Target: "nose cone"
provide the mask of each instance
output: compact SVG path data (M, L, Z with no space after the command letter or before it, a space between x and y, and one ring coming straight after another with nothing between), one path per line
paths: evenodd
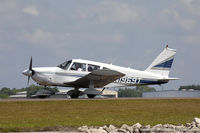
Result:
M32 71L27 69L23 71L22 74L24 74L26 76L31 76L32 75Z

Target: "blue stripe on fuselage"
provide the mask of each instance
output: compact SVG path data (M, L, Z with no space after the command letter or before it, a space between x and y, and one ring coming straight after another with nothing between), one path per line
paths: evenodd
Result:
M168 82L169 81L157 81L153 80L155 81L151 80L140 80L140 84L164 84Z
M157 84L159 82L157 81L145 80L140 80L140 83L143 84Z

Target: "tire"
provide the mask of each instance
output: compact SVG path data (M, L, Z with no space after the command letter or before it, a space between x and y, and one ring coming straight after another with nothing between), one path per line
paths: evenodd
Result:
M88 98L93 98L97 95L88 94L87 93Z
M76 99L80 96L78 95L72 94L70 97L73 99Z

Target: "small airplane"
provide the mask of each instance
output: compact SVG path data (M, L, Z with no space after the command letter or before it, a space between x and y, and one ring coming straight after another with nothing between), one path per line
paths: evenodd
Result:
M176 51L175 49L170 49L167 45L161 53L157 57L147 69L143 71L117 66L115 65L79 59L74 59L66 61L56 67L42 67L32 68L32 56L31 58L29 68L23 71L24 75L28 76L28 82L29 84L30 77L40 85L49 86L71 87L75 88L66 93L72 98L77 98L82 95L86 94L89 98L93 98L97 95L101 95L105 88L113 88L129 86L146 85L153 85L157 84L159 85L164 84L171 80L176 80L180 78L170 78L169 75L170 69L172 65ZM94 88L96 88L103 88L101 92ZM80 91L79 88L87 88L83 91Z

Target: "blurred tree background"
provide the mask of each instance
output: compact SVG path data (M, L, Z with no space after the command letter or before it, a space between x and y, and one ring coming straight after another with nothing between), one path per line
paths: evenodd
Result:
M184 90L182 89L189 90L191 89L196 90L200 90L200 85L188 85L184 86L180 86L179 90Z
M119 89L118 92L118 97L142 97L142 93L145 92L152 92L156 91L156 89L152 87L144 86L138 86L135 88L131 88Z
M44 86L32 85L29 86L29 87L17 89L15 88L11 88L3 87L0 91L0 98L9 98L10 95L14 95L18 92L28 91L27 92L27 97L31 97L31 96L36 94L39 90L43 90L44 88ZM118 91L118 97L142 97L142 93L145 92L155 92L156 90L155 88L147 86L137 86L134 88L120 88ZM186 86L181 86L180 85L179 90L189 90L191 89L196 90L200 90L200 85L184 85ZM46 87L45 89L51 92L51 94L54 94L59 91L57 87Z
M17 92L20 92L27 91L27 97L31 97L33 95L37 93L37 91L44 89L44 86L30 85L29 87L17 89L15 88L10 89L12 88L3 87L0 91L0 98L7 98L11 95L16 95ZM57 87L46 87L45 89L52 92L52 94L54 94L59 91Z

